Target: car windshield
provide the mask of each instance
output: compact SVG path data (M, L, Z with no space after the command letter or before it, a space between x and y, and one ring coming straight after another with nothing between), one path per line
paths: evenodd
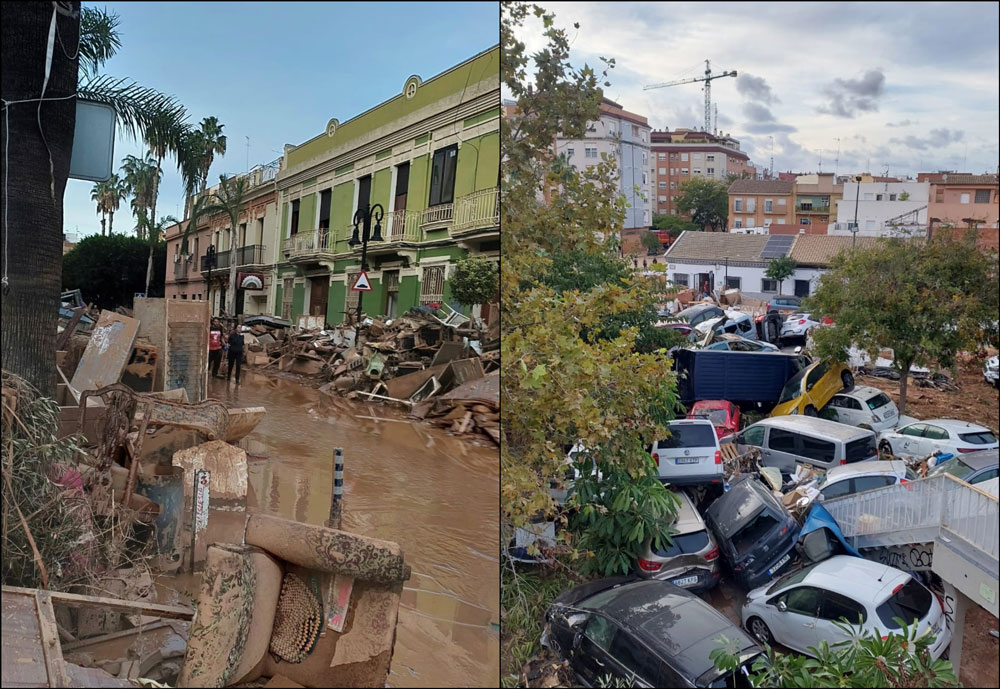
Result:
M961 434L958 437L965 442L976 445L980 445L993 444L997 442L997 439L991 431L982 431L973 433Z
M681 535L674 535L672 539L672 544L668 545L661 543L661 548L654 550L654 554L660 557L672 557L685 554L694 554L706 548L709 544L709 537L707 531L703 530Z
M931 592L911 577L905 584L897 588L890 598L877 608L876 611L882 623L889 629L901 629L900 624L892 618L896 617L900 618L907 624L912 624L914 620L922 620L931 608Z
M696 418L709 420L712 423L716 425L722 425L726 423L727 419L727 412L723 409L702 409L693 412L692 416Z
M687 425L675 424L669 426L671 437L659 441L659 447L668 449L716 446L716 435L713 427L699 423Z
M741 557L755 548L767 535L772 529L778 525L778 521L767 509L762 509L758 514L732 535L731 541L737 553Z
M954 458L942 464L942 472L950 474L960 479L963 479L973 473L974 469L955 458Z
M809 369L802 369L787 381L781 393L778 403L781 404L793 400L801 394L802 381L806 375Z
M889 397L881 392L867 400L867 405L870 410L876 410L890 403L891 401Z
M784 575L775 581L766 591L766 595L770 595L776 591L787 586L799 583L804 580L811 570L821 563L815 563L808 566Z

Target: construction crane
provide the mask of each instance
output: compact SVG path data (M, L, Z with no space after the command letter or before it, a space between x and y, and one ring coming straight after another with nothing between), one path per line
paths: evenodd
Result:
M736 77L738 72L734 70L713 75L710 66L710 61L705 59L705 76L668 82L645 86L643 90L646 90L704 81L704 93L705 97L704 116L705 120L704 131L711 132L711 109L710 84L712 80L725 77Z

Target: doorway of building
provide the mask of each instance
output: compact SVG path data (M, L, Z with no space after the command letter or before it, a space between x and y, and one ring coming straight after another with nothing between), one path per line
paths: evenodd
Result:
M309 316L320 316L325 319L327 312L327 307L329 292L329 275L310 279L311 288L310 286Z
M383 271L383 282L386 290L383 313L389 318L396 318L398 306L399 271Z
M797 280L794 281L794 295L797 297L808 297L810 292L810 280Z

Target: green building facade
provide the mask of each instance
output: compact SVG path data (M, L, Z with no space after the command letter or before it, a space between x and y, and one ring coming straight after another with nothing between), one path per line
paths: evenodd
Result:
M361 270L361 246L350 247L355 211L369 204L382 206L381 241L369 241L367 253L368 275L372 290L363 295L363 311L370 316L397 317L413 306L436 302L451 303L449 280L455 261L471 254L499 260L499 195L500 49L496 46L424 82L417 75L405 80L401 94L347 121L330 120L324 132L299 146L286 146L283 169L276 178L280 216L275 284L274 315L294 321L301 315L323 316L331 326L345 321L345 313L356 309L358 292L349 289Z

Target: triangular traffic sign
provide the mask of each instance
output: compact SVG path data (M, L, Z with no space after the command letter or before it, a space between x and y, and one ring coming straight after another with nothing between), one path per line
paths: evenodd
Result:
M355 291L372 291L372 288L368 279L366 272L362 271L359 275L358 278L351 289Z

